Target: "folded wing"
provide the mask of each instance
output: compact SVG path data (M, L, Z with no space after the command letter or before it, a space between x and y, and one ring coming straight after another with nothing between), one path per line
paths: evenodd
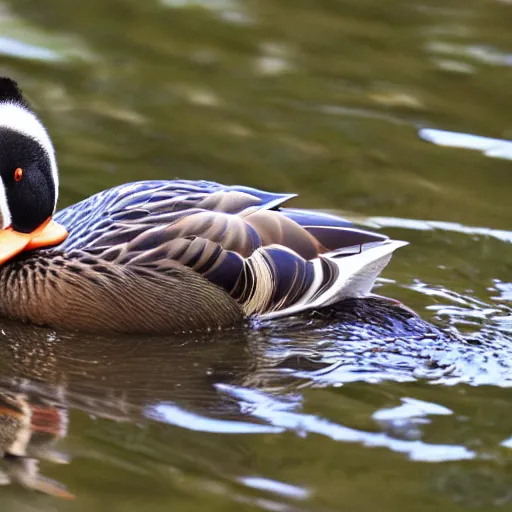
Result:
M96 214L88 225L87 219L74 229L72 212L61 218L74 236L64 243L70 248L78 248L118 264L143 266L162 272L181 264L191 268L225 290L242 305L247 315L280 316L333 303L345 297L360 296L369 293L377 277L389 260L393 251L406 243L389 240L386 236L360 229L343 218L318 212L281 207L294 195L269 193L246 187L231 187L209 182L166 181L136 184L128 191L119 186L102 199L101 194L91 197Z

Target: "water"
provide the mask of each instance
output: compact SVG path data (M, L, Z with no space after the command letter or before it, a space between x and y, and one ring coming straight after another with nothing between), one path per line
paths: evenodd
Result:
M352 335L341 322L322 318L260 326L249 331L179 339L109 338L56 332L4 322L0 325L1 449L16 436L30 436L27 411L33 412L28 459L4 461L14 483L1 489L0 508L7 511L174 510L364 511L507 510L512 506L512 422L508 407L512 377L512 208L512 168L509 160L512 45L509 26L512 6L507 0L350 1L124 0L66 2L0 1L0 71L19 80L44 119L54 139L61 167L61 207L118 183L147 178L203 178L301 194L295 205L340 213L412 244L397 252L378 284L378 292L403 301L433 325L420 336ZM46 492L32 492L16 483L21 480Z

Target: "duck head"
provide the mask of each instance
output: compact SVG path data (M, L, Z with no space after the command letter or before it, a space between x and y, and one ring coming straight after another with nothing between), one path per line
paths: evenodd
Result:
M52 220L58 197L58 170L53 145L43 125L29 107L17 85L11 78L0 78L0 266L24 250L29 250L58 244L67 238L67 230Z

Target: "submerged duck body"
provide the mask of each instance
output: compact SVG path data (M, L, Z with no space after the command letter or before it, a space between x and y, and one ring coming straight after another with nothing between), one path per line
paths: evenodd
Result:
M228 186L206 181L143 181L119 186L102 192L54 214L58 187L55 158L47 140L41 141L43 127L29 109L12 79L0 79L0 147L2 187L0 191L0 209L3 229L0 234L0 315L42 325L93 331L161 333L186 332L234 326L251 317L268 319L326 306L345 298L369 295L376 278L388 262L393 251L406 243L357 228L343 218L282 206L295 195L270 193L242 186ZM17 131L15 114L17 108L22 120L32 116L39 131L34 137L25 121ZM27 214L27 207L34 199L40 203L38 210ZM8 105L9 117L2 118L2 105ZM26 149L19 155L18 146Z

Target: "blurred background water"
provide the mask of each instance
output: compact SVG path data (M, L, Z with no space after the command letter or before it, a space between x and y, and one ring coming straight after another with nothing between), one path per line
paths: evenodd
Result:
M412 244L398 251L378 282L378 292L405 302L434 326L428 333L400 338L384 327L380 335L348 332L341 322L322 319L265 326L242 333L178 339L111 338L50 331L3 322L0 326L0 447L6 454L3 481L14 483L0 490L1 511L177 510L362 511L509 510L512 506L512 418L508 410L512 377L512 164L511 160L512 4L509 0L245 0L91 0L87 2L0 0L0 72L18 80L51 132L58 153L61 172L61 207L116 184L139 179L164 178L208 179L300 194L294 205L336 212Z

